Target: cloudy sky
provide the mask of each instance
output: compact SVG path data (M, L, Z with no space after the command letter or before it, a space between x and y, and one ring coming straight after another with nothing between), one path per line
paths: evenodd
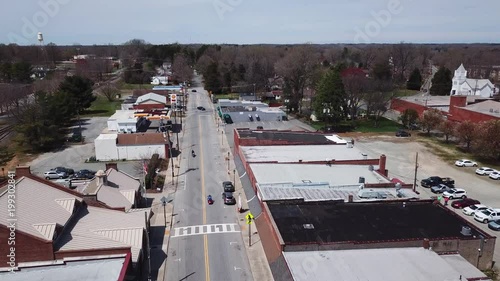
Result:
M266 43L392 43L401 41L419 43L500 43L500 0L473 1L469 0L337 0L129 0L21 0L15 1L1 0L0 23L0 43L37 44L37 32L42 32L46 43L52 42L61 45L84 44L120 44L134 38L142 39L153 44L166 43L226 43L243 44Z

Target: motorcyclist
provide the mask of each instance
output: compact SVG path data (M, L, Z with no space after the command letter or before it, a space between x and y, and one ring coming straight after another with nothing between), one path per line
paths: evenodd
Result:
M210 195L208 195L207 199L209 200L207 201L212 201L212 196Z
M192 151L192 155L194 158L195 154L194 150L192 150Z

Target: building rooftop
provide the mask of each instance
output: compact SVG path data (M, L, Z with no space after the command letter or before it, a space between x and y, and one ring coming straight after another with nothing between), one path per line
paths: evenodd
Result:
M126 261L125 255L124 255L107 258L98 258L86 260L66 260L62 263L29 267L21 267L21 269L14 274L10 272L0 273L0 279L12 281L23 281L27 280L34 281L42 281L46 280L57 281L99 281L120 280L120 274ZM6 275L9 274L8 278L2 274Z
M259 101L247 101L235 100L223 99L219 99L218 102L218 106L223 107L232 107L236 106L249 107L268 107L268 105Z
M136 121L138 119L134 117L135 110L116 110L116 111L113 115L108 118L108 120L121 120L119 121L128 120L132 120Z
M162 133L133 133L129 134L117 134L117 146L143 145L157 145L166 144L167 142L164 137Z
M348 201L350 195L354 201L395 200L406 200L412 198L419 198L419 195L408 188L403 188L398 191L395 187L391 188L377 188L373 189L367 188L363 189L362 194L364 194L363 199L360 195L360 189L359 184L349 186L335 187L331 187L327 184L323 184L319 183L315 184L305 184L282 183L278 184L257 184L259 194L261 201L292 200L303 200L307 202L312 201ZM365 194L364 192L372 193L370 194Z
M492 100L485 100L487 101L477 102L479 103L469 105L464 108L468 110L480 113L497 117L500 117L500 102Z
M240 148L244 155L247 162L263 162L267 161L290 162L297 162L301 160L305 162L312 161L325 161L326 159L333 160L360 160L365 158L362 152L355 147L344 145L279 145L275 146L243 146Z
M167 99L165 96L150 92L137 98L136 102L135 103L136 105L147 101L150 100L160 103L165 104L167 103Z
M426 94L419 94L415 95L406 97L401 97L400 99L413 103L419 104L422 105L429 107L436 107L445 108L449 107L450 103L450 96L433 96ZM471 103L475 101L477 99L484 99L483 97L479 96L467 96L467 103Z
M146 216L149 217L149 209L142 212L124 212L113 210L89 206L82 206L74 216L74 222L69 228L64 230L54 246L55 251L74 251L83 250L120 248L131 247L132 261L137 263L143 244L143 236L145 227L145 217L144 212L146 212Z
M248 138L252 138L258 140L267 141L267 140L283 142L288 142L291 144L298 144L321 145L319 144L329 145L336 144L335 139L330 139L327 137L335 135L329 135L320 133L299 131L287 131L265 130L260 130L238 129L238 132L240 139Z
M462 218L452 213L439 204L429 201L389 202L349 203L315 202L267 202L268 207L285 244L295 244L312 243L323 244L341 242L366 242L408 239L432 239L464 237L461 232L463 226L471 226L473 236L480 234L486 237L491 237L472 225Z
M385 281L399 281L444 280L451 281L470 280L474 278L485 278L479 280L490 280L480 271L458 254L448 255L439 255L431 250L420 248L388 248L384 249L371 249L318 251L282 252L294 281L318 281L329 280L333 281L356 280Z
M102 140L107 139L115 139L115 141L118 137L118 134L110 133L102 133L104 134L100 134L96 139Z
M65 225L70 219L78 203L83 200L79 197L71 194L71 192L67 192L52 187L39 181L26 177L21 177L16 184L16 199L15 217L17 220L16 229L47 241L52 241L57 228ZM8 190L0 195L0 208L7 211L8 201ZM8 215L0 216L0 225L9 225L8 220Z
M286 182L297 183L302 183L307 182L316 183L320 182L329 184L331 186L346 186L359 185L359 178L364 177L366 184L387 183L391 182L374 171L370 171L369 165L330 165L332 166L317 164L277 164L258 163L254 164L249 164L257 183L261 184L280 183ZM374 166L375 171L378 167Z

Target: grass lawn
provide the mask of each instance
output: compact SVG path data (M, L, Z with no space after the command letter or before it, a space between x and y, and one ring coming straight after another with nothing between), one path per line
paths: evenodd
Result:
M231 93L233 94L229 93L231 94L221 94L213 95L218 99L239 99L239 94Z
M115 101L109 102L106 97L98 96L89 109L88 109L81 115L83 116L96 117L101 117L110 116L114 114L116 110L121 108L121 102L119 101Z
M412 96L420 92L416 90L400 89L399 89L395 91L395 95L398 97L401 97Z

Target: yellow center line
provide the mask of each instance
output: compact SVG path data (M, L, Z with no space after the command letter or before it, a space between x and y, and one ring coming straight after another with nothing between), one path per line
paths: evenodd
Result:
M201 165L200 163L201 182L202 202L203 224L207 224L206 213L206 203L205 199L206 195L205 190L204 167L203 160L203 150L202 133L201 118L202 117L198 116L199 132L199 142L200 150L199 152ZM205 268L205 272L206 280L209 281L210 279L209 259L208 250L208 237L205 233L204 238L204 246Z

